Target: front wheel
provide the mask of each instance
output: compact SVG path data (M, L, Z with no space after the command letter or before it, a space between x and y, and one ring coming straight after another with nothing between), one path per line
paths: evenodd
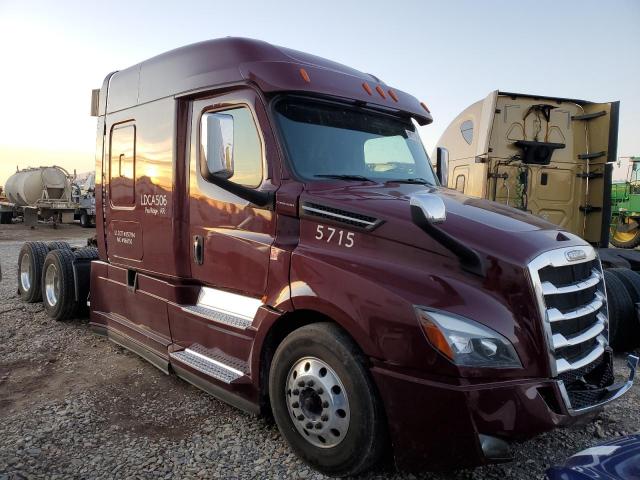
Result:
M348 476L357 474L370 468L379 460L386 441L386 426L383 410L374 385L357 346L346 333L334 324L326 323L317 323L300 328L285 338L276 351L271 366L269 380L269 393L273 414L280 431L294 451L307 463L320 472L334 476Z

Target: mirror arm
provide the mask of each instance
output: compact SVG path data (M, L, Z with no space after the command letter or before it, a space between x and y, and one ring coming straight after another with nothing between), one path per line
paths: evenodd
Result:
M420 207L413 205L411 207L411 215L414 223L444 247L453 253L459 258L462 268L471 273L484 277L486 274L484 266L480 256L475 250L467 246L450 235L427 220L426 216Z
M263 192L247 187L238 184L229 180L217 176L207 171L207 172L204 176L206 180L243 199L248 201L256 206L267 207L271 209L275 208L274 196L273 192Z

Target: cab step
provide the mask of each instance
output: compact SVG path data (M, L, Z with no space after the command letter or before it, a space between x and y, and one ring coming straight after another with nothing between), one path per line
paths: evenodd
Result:
M239 360L229 356L217 349L210 349L198 344L194 344L183 350L170 352L170 358L177 361L226 384L231 384L246 383L251 381L247 375L247 368L245 363Z
M236 315L226 312L204 305L187 305L181 307L183 311L206 318L210 320L230 326L242 329L248 328L252 323L252 319Z

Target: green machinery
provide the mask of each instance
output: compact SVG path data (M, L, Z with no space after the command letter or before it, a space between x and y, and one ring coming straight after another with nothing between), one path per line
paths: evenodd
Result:
M622 158L629 158L629 167L626 181L613 182L611 190L612 213L611 224L611 235L610 240L613 245L620 248L634 248L640 245L640 156Z

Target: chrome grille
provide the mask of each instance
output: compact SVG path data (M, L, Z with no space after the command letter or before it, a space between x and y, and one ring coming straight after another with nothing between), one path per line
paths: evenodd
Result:
M543 321L553 377L589 369L600 362L608 342L608 317L603 275L601 266L594 249L589 246L559 248L546 252L533 260L528 267Z

